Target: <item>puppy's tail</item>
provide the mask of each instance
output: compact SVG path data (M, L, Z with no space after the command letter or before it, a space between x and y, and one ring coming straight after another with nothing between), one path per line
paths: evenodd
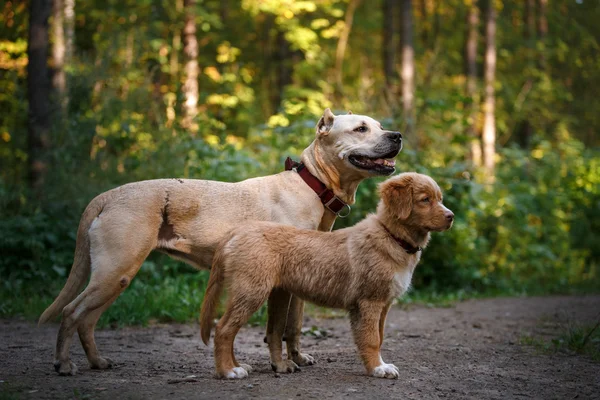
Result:
M95 218L101 213L105 203L105 196L101 195L90 202L83 214L77 232L76 246L73 263L67 281L59 294L52 304L43 312L38 321L38 325L45 323L59 315L65 306L71 302L79 293L84 288L91 271L91 267L89 229Z
M218 246L218 248L214 256L209 280L201 308L200 324L201 328L201 337L204 344L208 345L213 324L215 310L218 305L220 296L222 292L225 272L223 263L224 259L223 249L224 245ZM223 244L228 242L230 237L222 242Z

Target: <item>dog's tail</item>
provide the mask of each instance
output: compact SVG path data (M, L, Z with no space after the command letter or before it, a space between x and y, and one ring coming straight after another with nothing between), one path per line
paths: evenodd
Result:
M89 229L95 218L101 213L105 203L106 195L100 195L90 202L83 214L77 232L76 246L73 263L67 281L59 294L52 304L43 312L38 321L38 325L45 323L59 315L65 306L75 299L86 283L91 271L91 267Z
M214 256L209 280L201 309L200 323L201 329L201 339L207 346L210 339L210 334L212 329L215 310L218 305L220 296L222 292L225 274L225 268L223 264L224 260L223 245L218 247L218 248ZM231 237L229 234L228 238L223 241L223 244L228 242Z

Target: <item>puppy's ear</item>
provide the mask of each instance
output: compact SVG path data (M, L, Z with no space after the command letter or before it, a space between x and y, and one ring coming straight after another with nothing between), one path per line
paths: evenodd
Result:
M331 111L330 108L326 108L323 115L318 122L316 131L318 135L327 135L330 131L333 125L335 116L334 115Z
M380 195L385 205L391 213L396 214L400 220L405 220L410 216L413 206L412 177L408 176L403 176L405 177L393 178L382 183L380 187Z

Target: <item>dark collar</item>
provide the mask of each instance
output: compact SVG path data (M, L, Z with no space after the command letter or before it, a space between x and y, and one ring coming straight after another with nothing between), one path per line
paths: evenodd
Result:
M396 236L387 228L383 222L379 221L380 223L386 231L408 254L414 254L418 252L418 251L422 251L422 247L418 246L413 246L406 241Z
M348 216L351 210L350 206L334 194L332 190L326 187L320 180L310 173L303 163L294 161L288 157L285 162L285 171L295 170L310 188L311 187L319 197L324 206L339 217L344 218ZM341 213L344 209L348 210L342 214Z

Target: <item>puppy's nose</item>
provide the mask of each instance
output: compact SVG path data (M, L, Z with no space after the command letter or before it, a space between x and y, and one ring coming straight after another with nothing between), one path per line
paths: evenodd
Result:
M452 222L454 218L454 216L453 212L448 210L445 215L446 219L450 222Z
M396 143L400 143L402 139L402 136L400 132L390 132L388 133L388 137L392 142Z

